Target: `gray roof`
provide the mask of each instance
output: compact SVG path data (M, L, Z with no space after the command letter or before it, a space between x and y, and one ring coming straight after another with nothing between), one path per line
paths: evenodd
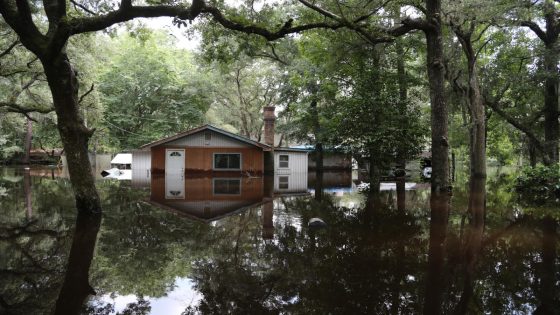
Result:
M265 151L271 150L271 147L267 145L233 133L224 130L208 124L197 128L184 131L169 137L168 137L148 143L141 146L140 149L144 149L167 143L178 139L184 137L206 130L211 130L226 136L248 144L261 148Z

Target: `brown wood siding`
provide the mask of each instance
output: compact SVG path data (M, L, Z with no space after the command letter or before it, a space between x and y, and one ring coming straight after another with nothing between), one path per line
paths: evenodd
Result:
M185 170L187 174L195 172L203 172L216 173L217 176L225 171L217 171L213 170L213 157L214 153L241 153L242 167L241 172L245 173L248 171L252 174L262 174L263 170L263 152L261 148L254 147L240 148L217 148L195 147L163 146L156 146L151 149L152 155L151 163L152 173L156 174L165 172L165 150L169 148L181 149L185 149Z
M174 203L183 201L226 200L243 200L255 202L262 201L264 192L263 185L263 178L241 178L241 193L238 195L215 195L213 192L213 179L217 178L232 179L237 179L240 177L213 177L185 178L185 198L181 199L165 200L165 176L157 175L152 177L151 182L151 200L163 203Z

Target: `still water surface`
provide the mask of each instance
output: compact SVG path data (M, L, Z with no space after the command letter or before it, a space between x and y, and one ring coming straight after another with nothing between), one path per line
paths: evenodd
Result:
M208 178L160 177L139 181L98 180L104 212L100 217L77 217L70 184L57 170L0 168L0 314L50 314L56 306L69 312L89 314L414 314L423 312L426 303L436 302L441 313L494 314L556 314L559 310L558 216L555 209L526 208L520 205L508 187L512 176L493 169L487 183L487 207L482 226L475 227L466 215L467 199L465 179L460 176L455 185L449 215L430 204L429 185L407 185L407 192L383 191L380 204L374 205L355 189L350 175L328 174L320 196L315 189L317 178ZM306 224L312 217L321 217L329 226L323 229L309 229ZM473 231L480 231L480 241L473 242Z

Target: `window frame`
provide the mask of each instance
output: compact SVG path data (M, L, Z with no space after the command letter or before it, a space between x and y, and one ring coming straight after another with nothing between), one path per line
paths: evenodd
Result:
M238 152L214 152L213 155L212 165L212 169L216 171L241 171L242 169L243 162L242 157L242 153ZM238 155L239 157L239 168L216 168L216 156L218 155ZM228 163L229 165L229 160Z
M240 196L242 191L242 182L241 178L213 178L212 181L212 194L216 196ZM237 181L239 184L239 189L238 193L216 193L216 181L221 181L219 180L233 181Z
M290 162L289 164L290 159L290 155L288 154L279 154L278 157L278 168L287 169L291 168L290 167ZM281 161L281 157L283 157L283 156L287 157L287 160L285 161ZM286 162L287 164L287 166L282 166L282 162Z
M288 190L289 188L289 176L287 175L280 175L278 178L278 189L281 190ZM285 178L287 180L284 182L280 180ZM283 184L287 185L284 187L282 187L282 183Z

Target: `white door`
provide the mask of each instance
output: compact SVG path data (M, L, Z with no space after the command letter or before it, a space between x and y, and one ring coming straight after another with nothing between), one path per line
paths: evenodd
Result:
M167 174L177 174L184 175L185 159L185 149L166 149L166 153L165 172Z
M183 174L165 174L165 199L185 199L185 180Z

